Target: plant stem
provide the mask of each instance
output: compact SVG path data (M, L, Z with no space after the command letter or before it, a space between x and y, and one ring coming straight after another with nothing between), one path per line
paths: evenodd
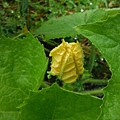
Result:
M99 83L104 84L108 83L108 80L104 80L102 79L103 80L95 79L87 79L83 81L81 81L81 84L90 83Z
M92 48L89 61L88 68L89 72L91 72L94 65L95 57L95 46L93 45L91 46Z
M2 31L1 24L1 20L0 22L0 38L2 35Z
M50 50L44 47L44 50L49 53L50 51Z
M104 3L106 8L108 8L108 5L107 0L105 0Z
M65 83L64 84L62 88L63 88L67 90L73 91L74 88L69 84Z
M95 90L83 91L79 93L86 94L103 94L103 90L101 89L97 89L99 90Z
M43 41L52 46L58 45L55 41L49 40L43 40Z
M50 87L47 83L43 81L41 85L42 86L46 88L46 87Z
M12 38L15 39L25 34L21 33L20 34Z

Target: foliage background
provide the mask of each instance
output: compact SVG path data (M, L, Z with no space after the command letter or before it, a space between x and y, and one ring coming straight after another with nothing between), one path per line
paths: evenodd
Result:
M76 35L72 37L65 36L65 40L69 42L73 42L77 40L81 42L84 52L84 66L86 70L82 76L80 76L77 82L71 85L66 86L62 81L57 78L46 73L43 84L41 81L45 72L45 68L42 72L40 79L38 78L39 74L40 68L47 67L47 59L44 67L40 66L38 68L37 64L43 63L37 59L41 59L40 55L45 57L42 59L46 59L44 53L45 52L40 53L35 62L32 56L37 53L41 48L43 52L44 51L42 45L35 40L31 34L27 35L28 29L44 46L47 57L51 49L60 44L61 42L61 38L59 39L54 36L50 37L53 38L48 40L41 34L44 33L44 23L52 18L58 18L62 16L70 15L74 13L83 12L94 9L96 10L100 8L115 8L120 7L120 3L119 0L113 0L109 1L105 0L98 0L94 1L86 0L81 1L75 0L48 0L36 0L26 1L22 0L6 1L2 0L0 3L0 33L1 37L0 41L2 46L1 47L1 54L2 56L1 61L3 61L1 65L1 72L2 74L4 70L4 66L10 62L11 66L8 66L11 70L12 75L7 76L11 78L9 82L5 81L3 82L5 76L1 74L1 97L12 92L11 96L7 96L1 101L2 105L0 108L1 112L0 114L4 111L11 111L15 110L16 112L7 113L7 116L18 120L20 115L22 120L25 119L31 119L33 116L36 120L39 119L38 112L40 109L45 110L43 109L49 110L47 106L51 108L57 108L52 110L48 112L44 111L45 112L41 111L41 119L45 118L46 115L49 120L51 118L56 119L60 118L66 120L73 113L73 109L70 108L75 108L75 114L70 118L78 119L80 115L83 120L92 119L96 119L100 113L100 109L98 107L102 104L101 100L93 97L76 95L71 91L92 94L101 98L103 97L103 92L100 90L107 85L108 81L111 77L111 73L108 66L107 62L112 66L111 70L113 73L113 81L108 84L110 85L114 85L114 88L108 86L106 90L111 92L106 92L106 96L104 98L108 102L104 102L104 106L103 110L106 114L102 114L101 119L115 119L119 117L117 106L119 99L117 96L119 90L119 86L115 83L115 79L119 83L116 73L119 73L119 65L117 72L115 70L117 65L113 63L114 55L111 60L107 54L111 54L112 51L109 51L109 47L107 48L106 46L110 46L117 56L117 51L115 45L119 47L119 42L115 42L120 40L118 40L119 36L115 38L111 36L109 31L107 36L104 32L100 31L94 31L99 23L93 24L93 28L89 26L83 26L81 31L77 27L77 32L79 32L83 35ZM99 40L99 36L93 38L89 35L96 32L107 37L102 39L106 40L110 39L114 46L113 46L107 42L100 42L103 44L96 43L96 38L98 37ZM111 26L113 29L113 33L115 33L116 29L112 27L119 23L115 21L120 19L118 15L114 18L110 18L105 24L107 29L111 24L110 19L113 20L115 25ZM26 60L30 58L34 64L37 65L33 67L38 70L32 78L29 77L29 75L32 70L30 66L31 65L29 61ZM24 78L29 78L29 82L26 79L26 83L22 82L22 77L19 77L19 74L24 74ZM15 44L11 39L2 37L2 35L9 37L13 39L20 38ZM12 65L13 61L18 65L18 70L17 69L12 70ZM70 91L61 90L57 85L51 85L55 82L57 83L62 87ZM28 72L29 73L19 72L18 71L24 69L25 71L27 67L30 68ZM28 40L32 39L33 45L26 46ZM4 62L7 58L3 55L9 55L10 59L5 64ZM19 56L24 56L22 57L27 59L23 60L26 64L22 66L22 60ZM5 114L1 115L0 119L8 119ZM38 104L43 104L43 108L36 109ZM10 107L8 103L6 108L6 102L9 97L11 106ZM16 82L10 82L13 80L12 76L14 72ZM27 98L22 105L18 106L24 98ZM13 51L16 45L20 48L14 51L16 52L10 52ZM17 62L11 57L16 54ZM12 101L10 97L12 96L13 97L18 94L14 100ZM33 107L36 112L28 111ZM84 110L82 111L79 103L83 103L82 107ZM35 46L39 46L36 51L32 52L35 48ZM47 71L51 70L50 69L50 59ZM108 98L112 98L114 94L115 99L108 100ZM88 111L91 109L92 112L95 111L95 115ZM97 48L89 41L90 39L97 47ZM86 99L92 104L86 104ZM71 103L77 100L75 106ZM43 25L42 31L38 28ZM106 108L110 108L109 111L106 112ZM111 112L114 108L114 114L111 114ZM19 42L24 39L25 43ZM59 114L62 110L64 115ZM94 103L95 108L91 108ZM67 114L67 109L71 110ZM21 113L18 108L19 108L23 111ZM53 104L55 99L57 103ZM7 47L3 47L6 43ZM102 51L103 55L98 51ZM47 87L45 90L41 88ZM4 90L7 90L9 87L9 92ZM81 111L78 115L77 111ZM8 69L5 69L7 74ZM22 46L26 47L24 50ZM38 92L37 89L42 90ZM62 94L61 97L57 95ZM68 108L64 109L66 105ZM106 59L102 56L105 55ZM28 95L31 90L33 91ZM36 81L32 81L34 78ZM40 88L39 87L40 84L42 84ZM26 40L24 37L27 36ZM52 28L54 32L55 29ZM68 29L67 27L63 29ZM32 54L27 54L30 52ZM17 82L17 87L15 86ZM53 87L48 87L50 85ZM87 116L84 118L85 114ZM34 106L31 106L32 103ZM116 59L116 63L118 62ZM49 106L51 103L51 107ZM103 52L106 51L106 53ZM28 88L26 86L27 84ZM17 108L14 107L17 106ZM28 115L31 114L31 116Z
M13 37L16 35L20 34L25 24L26 24L28 28L32 31L33 31L46 21L50 19L50 18L57 17L57 18L61 16L72 14L76 12L81 12L92 9L107 8L115 8L120 7L120 4L119 0L80 0L82 1L76 0L25 0L2 0L0 2L0 18L1 30L1 34L5 35L6 36Z

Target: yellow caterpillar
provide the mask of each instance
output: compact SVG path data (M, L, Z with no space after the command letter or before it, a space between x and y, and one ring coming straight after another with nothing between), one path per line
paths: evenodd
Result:
M77 40L77 43L74 42L70 43L66 42L63 40L61 44L57 47L56 47L52 50L51 51L49 55L49 56L53 56L52 57L51 74L54 76L57 75L59 79L63 80L66 83L71 83L75 82L79 75L83 73L84 70L83 65L83 54L82 49L79 42Z

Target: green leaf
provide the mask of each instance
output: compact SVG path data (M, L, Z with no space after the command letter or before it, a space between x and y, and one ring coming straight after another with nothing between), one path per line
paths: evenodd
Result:
M31 93L30 97L25 101L24 106L20 109L22 109L21 115L21 119L24 120L33 120L34 117L34 120L96 120L98 117L101 111L99 106L102 104L102 100L98 99L95 98L88 95L83 95L64 90L56 85L57 84L55 84L50 87L45 89L43 89L39 92L35 92Z
M91 24L83 26L78 27L80 33L89 39L101 52L103 54L109 65L112 73L112 77L107 88L103 91L105 91L104 103L102 107L102 114L100 118L100 120L119 120L120 118L120 112L119 114L120 108L120 64L119 66L120 58L120 14L119 14L114 17L109 18L109 19L103 22L99 22L94 24Z
M73 28L79 25L83 25L90 22L94 22L94 19L96 22L96 18L98 20L103 19L103 16L104 18L106 14L105 10L103 10L101 9L100 11L96 10L92 11L88 11L84 13L76 13L72 15L67 16L59 18L59 19L54 18L50 20L44 24L33 33L38 34L46 35L45 36L46 39L65 37L72 36L76 35L76 31ZM94 14L92 13L97 13L96 12L100 14Z
M109 16L115 15L119 13L120 13L120 8L113 8L111 9L106 9L106 11L107 11Z
M54 18L50 20L45 23L33 33L37 35L39 35L40 34L45 36L45 39L51 39L65 37L71 36L75 36L77 33L74 28L81 25L81 26L84 25L97 22L100 21L104 21L102 20L108 19L106 18L110 15L113 15L119 12L120 12L120 9L115 9L111 10L107 9L108 10L103 9L100 9L96 10L91 10L81 13L76 13L71 15L58 18L59 19Z
M31 34L28 34L24 39L20 39L14 40L7 38L4 37L0 38L0 120L17 120L19 117L19 111L17 108L24 100L29 95L29 91L38 89L40 85L43 80L44 75L46 70L47 65L47 61L46 57L44 53L44 49L42 45L40 44L38 40L34 38Z
M101 120L119 120L120 116L119 112L120 108L119 103L120 105L120 96L119 98L120 90L120 79L119 81L120 75L120 67L119 63L120 51L120 14L116 15L118 13L120 13L120 9L118 8L119 9L104 10L107 12L103 13L105 12L100 13L101 10L97 10L96 14L95 11L88 12L75 14L69 16L58 18L60 19L54 19L47 22L40 28L39 27L39 32L40 30L41 34L45 35L46 39L50 39L63 37L72 36L77 34L81 34L90 39L95 46L99 48L99 49L106 59L109 65L112 72L112 77L107 88L105 90L104 88L105 94L104 99L104 103L102 107L102 113L100 119ZM99 16L100 14L100 18ZM98 19L97 17L98 15Z

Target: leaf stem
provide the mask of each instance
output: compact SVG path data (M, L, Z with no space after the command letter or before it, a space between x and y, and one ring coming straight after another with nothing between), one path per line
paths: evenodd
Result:
M50 51L50 50L44 47L44 50L49 53Z
M94 45L90 46L92 47L90 57L88 65L88 69L90 73L91 72L94 65L95 57L95 46Z
M21 33L20 34L12 38L15 39L25 34Z
M43 40L43 41L52 46L58 45L58 43L54 42L56 41L48 40Z
M46 87L50 87L44 80L41 85L42 86L46 88Z
M94 79L90 78L92 79L87 79L83 81L81 81L81 84L92 83L96 83L107 84L108 82L108 80L102 79L103 80L98 79Z
M74 89L70 84L64 83L63 87L61 87L67 90L73 91Z
M98 90L95 90L83 91L79 93L86 94L103 94L103 90L101 89L96 89Z

